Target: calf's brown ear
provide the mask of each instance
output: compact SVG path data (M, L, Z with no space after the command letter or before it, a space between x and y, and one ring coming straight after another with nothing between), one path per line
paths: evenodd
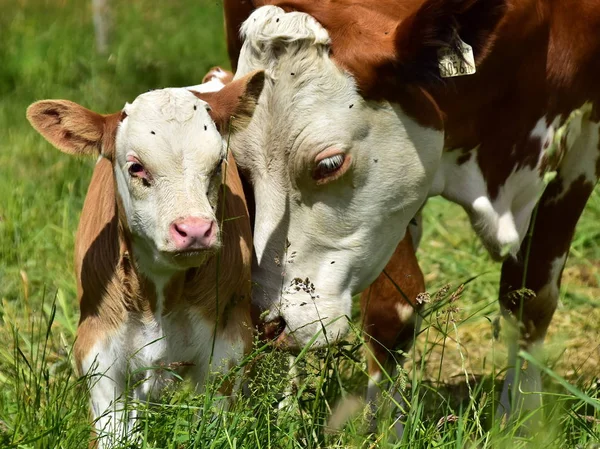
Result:
M27 118L33 127L49 142L60 150L68 154L79 155L99 155L101 151L106 117L67 100L44 100L31 104L27 110Z
M207 102L211 109L209 112L216 125L221 132L234 131L246 128L252 117L265 82L265 73L261 70L257 70L239 79L232 81L220 90L216 92L203 93L193 92L197 97Z

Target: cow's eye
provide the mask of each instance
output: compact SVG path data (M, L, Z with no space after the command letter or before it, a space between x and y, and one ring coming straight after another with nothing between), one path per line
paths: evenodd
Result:
M313 178L319 183L324 183L336 179L343 174L348 165L349 157L342 153L338 153L327 157L325 157L317 161L313 173Z

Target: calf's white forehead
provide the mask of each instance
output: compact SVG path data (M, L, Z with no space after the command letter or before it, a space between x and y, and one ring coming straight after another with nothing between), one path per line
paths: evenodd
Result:
M221 137L208 111L208 104L198 98L186 88L168 88L148 92L137 97L133 103L125 105L124 111L127 116L119 128L117 136L117 156L122 162L128 151L133 151L146 158L156 159L157 163L165 162L165 157L177 156L213 166L216 159L220 158L223 150Z

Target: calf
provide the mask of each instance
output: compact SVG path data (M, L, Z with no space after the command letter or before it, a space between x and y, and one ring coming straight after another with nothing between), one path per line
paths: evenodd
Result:
M226 373L239 362L251 345L250 293L251 233L245 201L236 166L222 138L222 130L238 131L251 116L264 81L263 72L255 72L231 84L220 92L201 94L183 88L155 90L141 95L117 113L103 116L66 100L44 100L29 106L27 117L35 129L62 152L75 155L99 156L85 201L77 233L75 251L80 318L74 352L79 372L89 375L92 414L97 434L108 436L99 440L101 446L109 446L128 429L135 412L129 414L119 399L130 393L134 399L144 401L156 395L176 374L189 376L198 390L203 389L208 372ZM220 392L231 396L235 385L224 381ZM134 387L132 392L125 391L129 381Z

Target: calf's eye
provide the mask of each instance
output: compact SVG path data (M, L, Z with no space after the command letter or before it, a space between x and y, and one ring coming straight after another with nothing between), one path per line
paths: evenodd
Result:
M127 158L128 165L127 169L129 174L132 178L136 178L141 179L143 183L146 187L150 186L151 177L149 173L141 163L137 159L132 156Z
M132 176L139 177L139 176L144 174L145 171L143 166L139 163L134 162L130 165L128 170L130 175Z

